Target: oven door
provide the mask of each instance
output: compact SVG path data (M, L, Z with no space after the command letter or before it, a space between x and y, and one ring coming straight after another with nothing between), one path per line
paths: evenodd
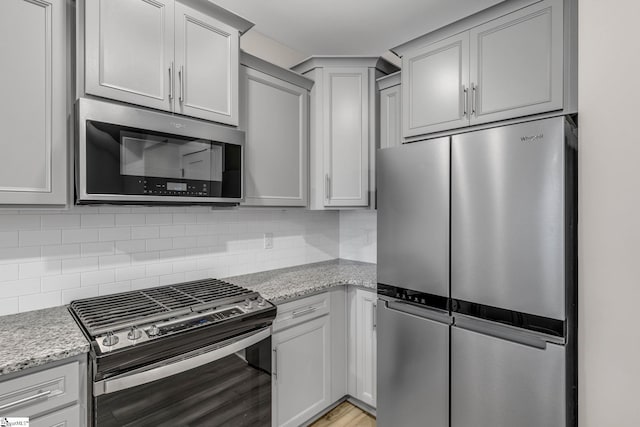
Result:
M201 350L93 383L93 419L95 427L153 426L271 426L271 327L225 341Z

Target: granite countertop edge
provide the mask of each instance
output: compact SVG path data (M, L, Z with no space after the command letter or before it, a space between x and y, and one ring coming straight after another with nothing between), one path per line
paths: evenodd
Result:
M9 315L0 317L0 382L6 375L87 353L90 349L90 344L86 339L65 305L56 307ZM224 278L223 280L259 292L263 297L276 305L323 292L336 287L350 285L372 290L376 290L376 264L338 259Z

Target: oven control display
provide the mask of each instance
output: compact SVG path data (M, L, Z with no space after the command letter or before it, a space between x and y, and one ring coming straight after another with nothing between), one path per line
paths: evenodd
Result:
M157 333L151 335L161 336L197 327L218 322L243 314L242 310L236 307L212 313L205 313L200 317L193 318L178 322L173 322L164 325L160 324L158 326ZM147 330L147 334L149 335L149 330Z
M187 191L187 184L185 183L180 183L166 182L166 187L168 191Z

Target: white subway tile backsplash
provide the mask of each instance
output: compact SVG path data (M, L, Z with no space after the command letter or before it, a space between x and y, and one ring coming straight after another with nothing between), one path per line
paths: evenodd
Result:
M101 284L111 283L115 281L115 269L109 270L102 270L85 272L81 273L81 286L83 287L100 285Z
M46 211L0 211L0 313L9 313L68 303L73 300L132 289L138 289L183 281L240 274L336 258L340 249L340 218L338 212L312 212L301 210L260 209L235 209L213 210L207 207L165 207L75 206L67 211L54 210ZM275 249L263 249L263 233L274 233Z
M42 292L59 291L59 290L68 289L79 288L81 285L80 274L64 274L57 276L43 277L41 280L41 288Z
M61 236L62 234L60 230L39 230L35 231L19 231L19 245L24 247L25 246L38 246L60 244L62 240Z
M159 237L159 226L148 226L146 227L131 227L131 239L151 239Z
M0 298L0 316L14 314L19 312L19 300L16 296L15 298Z
M57 275L61 273L61 260L47 260L38 262L24 263L19 265L19 275L20 279L39 278L44 276L48 276Z
M35 294L40 293L41 288L40 285L40 278L30 278L32 279L10 281L4 282L0 282L0 295L4 298L15 297L23 295Z
M89 286L91 287L86 287L74 289L62 290L62 304L68 304L74 300L94 297L99 296L99 286Z
M99 230L99 241L108 241L127 240L131 239L131 229L127 227L119 227L115 228L104 228Z
M62 230L62 243L75 243L98 242L98 229L73 229L69 230Z
M43 246L41 254L42 258L55 260L56 259L66 259L71 258L78 259L81 255L80 244L66 244L68 245L63 245Z
M341 258L375 263L377 259L377 215L376 211L362 210L364 211L340 211L340 220L339 252Z
M116 242L100 242L98 243L85 243L81 244L81 256L85 257L89 257L114 254L115 250Z
M17 247L19 239L18 238L18 232L16 231L13 231L9 232L0 232L0 248Z
M59 214L57 215L42 215L41 220L43 230L44 229L58 229L79 228L81 223L80 220L81 215L75 214Z
M114 227L115 223L115 214L82 214L81 217L81 227L84 228L110 227Z
M82 258L62 260L61 265L63 275L64 274L76 273L97 270L99 269L99 257L85 257L87 258Z
M22 296L19 297L19 311L27 311L47 308L61 305L61 291L55 291L53 292L41 293L37 294Z

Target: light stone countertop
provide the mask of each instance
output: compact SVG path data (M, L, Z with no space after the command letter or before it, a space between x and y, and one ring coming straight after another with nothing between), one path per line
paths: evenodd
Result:
M88 342L65 306L56 307L4 316L0 316L0 382L3 375L71 357L88 352L90 347ZM352 285L376 290L376 264L337 259L328 261L226 278L222 280L259 292L265 298L276 304L319 293L333 287L347 285Z
M68 311L67 306L61 306L52 308L21 313L0 317L0 376L14 372L79 355L89 351L89 344L85 337Z
M222 280L259 292L261 296L276 304L280 304L291 300L318 293L332 287L347 285L352 285L375 290L377 285L376 277L376 264L338 259L328 261L238 276L229 277Z

